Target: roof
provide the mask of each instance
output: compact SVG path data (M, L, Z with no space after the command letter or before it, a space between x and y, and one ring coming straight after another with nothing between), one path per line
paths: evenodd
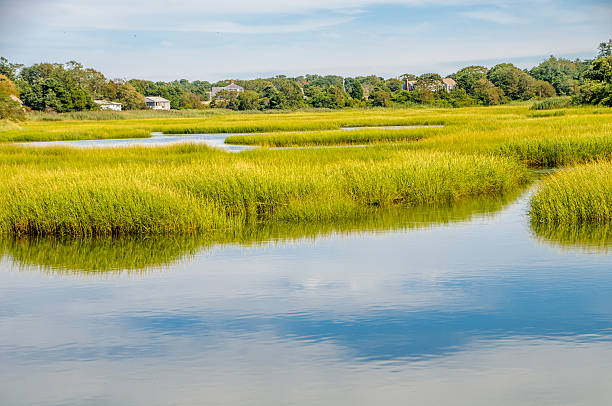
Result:
M443 78L442 80L445 84L453 86L457 84L456 81L451 78Z
M212 92L214 93L225 90L233 90L242 91L245 89L244 88L240 86L233 83L230 84L224 87L212 87Z
M162 97L154 96L146 96L145 98L145 102L170 102L170 101Z
M121 105L121 103L108 101L104 100L94 100L94 103L101 105L103 104L108 105Z

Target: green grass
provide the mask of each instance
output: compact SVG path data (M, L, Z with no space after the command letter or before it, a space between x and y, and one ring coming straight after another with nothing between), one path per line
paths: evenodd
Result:
M10 237L0 238L0 258L4 253L24 269L38 269L52 273L75 273L92 276L102 273L141 273L167 266L211 247L230 244L253 245L281 244L296 240L313 239L322 236L368 231L404 230L426 228L458 221L466 221L476 216L493 216L506 204L516 198L515 193L494 198L486 197L465 200L449 205L415 207L410 210L400 207L364 211L362 216L330 222L303 222L291 223L276 221L251 224L236 229L196 235L180 234L166 235L159 239L154 236L131 236L76 238L72 237Z
M578 224L582 223L605 224L612 223L612 162L601 162L561 171L551 175L544 180L537 193L531 199L531 217L533 222L537 224Z
M496 196L513 190L528 180L527 170L515 161L500 157L410 151L397 147L377 147L366 150L302 150L280 151L261 150L240 154L229 154L194 145L184 145L168 148L137 148L80 151L68 148L52 148L34 151L23 147L0 147L1 170L5 176L0 186L0 232L15 235L83 235L87 236L182 233L205 233L218 230L240 229L244 225L262 221L309 222L334 221L361 216L368 209L379 207L446 204L477 196Z
M163 234L204 234L214 232L237 232L258 223L308 224L349 221L377 208L454 204L479 196L497 196L519 188L528 181L527 167L551 167L575 165L612 157L612 108L567 107L564 115L529 119L529 104L507 106L451 109L391 109L293 112L273 113L181 112L159 115L148 112L127 112L116 120L113 112L92 112L62 116L61 121L38 120L2 127L0 153L0 234L105 236ZM159 148L89 149L53 148L38 149L8 145L9 141L97 138L148 137L153 130L169 133L250 133L229 139L233 142L267 146L322 146L372 144L369 148L279 150L261 149L239 154L230 154L201 146L187 145ZM390 125L444 125L440 128L339 130L343 127L386 126Z
M564 96L558 97L549 98L535 102L531 105L530 110L545 110L562 108L569 107L572 101L572 98L568 96Z
M396 142L417 141L432 135L436 134L439 128L416 128L408 129L404 128L390 129L369 129L345 131L346 130L332 131L306 132L288 132L261 134L238 135L230 136L226 139L226 143L240 145L255 145L267 147L291 147L314 146L353 145L392 142Z

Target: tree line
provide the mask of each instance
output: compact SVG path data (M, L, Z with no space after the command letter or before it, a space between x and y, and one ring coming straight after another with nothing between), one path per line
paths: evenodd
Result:
M170 82L157 82L135 79L128 80L108 79L101 73L74 61L63 64L43 63L26 66L9 62L6 58L0 57L0 117L22 117L22 109L15 97L19 98L26 108L34 111L67 112L99 109L93 100L102 99L121 103L125 110L145 109L144 96L160 96L170 100L172 109L223 108L237 110L297 109L305 107L335 109L347 107L386 107L396 105L423 104L446 107L455 107L475 105L496 105L518 100L540 99L555 96L571 96L574 102L612 106L612 39L599 45L597 58L593 60L569 60L552 56L531 69L520 69L507 62L489 68L482 66L468 66L448 76L456 81L457 87L447 92L440 75L433 73L419 75L407 74L387 79L376 76L344 77L333 75L307 75L296 77L277 76L272 78L249 80L237 80L236 84L244 88L244 92L220 91L209 101L211 88L227 86L229 81L216 82L179 80ZM407 80L412 88L407 90Z

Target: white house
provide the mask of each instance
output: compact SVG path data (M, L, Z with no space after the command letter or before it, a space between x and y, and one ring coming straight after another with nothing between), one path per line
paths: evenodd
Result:
M120 103L107 101L105 100L94 100L94 103L99 106L101 110L106 110L121 111L122 109L122 104Z
M239 93L244 91L244 88L238 85L236 85L234 80L231 80L231 81L230 85L223 87L213 87L211 92L210 93L210 100L212 100L217 93L221 91L234 91Z
M145 99L146 106L152 109L157 110L170 110L170 101L162 97L154 96L146 96Z
M444 88L447 92L449 92L457 86L457 83L451 78L442 78L442 84ZM403 85L403 89L409 91L415 90L414 89L416 84L416 80L406 80L404 84ZM436 88L432 86L430 90L436 90Z
M442 81L447 92L449 92L454 89L457 85L456 81L451 78L450 78L446 77L448 78L443 78Z

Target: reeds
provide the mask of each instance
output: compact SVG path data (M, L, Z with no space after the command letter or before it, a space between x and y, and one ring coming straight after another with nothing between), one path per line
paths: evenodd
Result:
M551 175L543 181L537 193L531 199L531 217L533 222L541 224L561 224L584 223L607 224L612 222L612 163L607 162L589 164L576 168L560 171Z
M63 148L32 151L26 148L0 147L2 179L0 186L0 232L15 235L79 235L86 236L194 233L239 229L245 225L264 221L305 222L334 221L358 217L371 208L380 207L446 204L477 196L497 196L515 189L528 180L527 170L519 164L507 158L446 153L415 152L389 146L350 151L332 150L255 151L237 155L231 155L193 144L167 148L140 148L85 151Z

